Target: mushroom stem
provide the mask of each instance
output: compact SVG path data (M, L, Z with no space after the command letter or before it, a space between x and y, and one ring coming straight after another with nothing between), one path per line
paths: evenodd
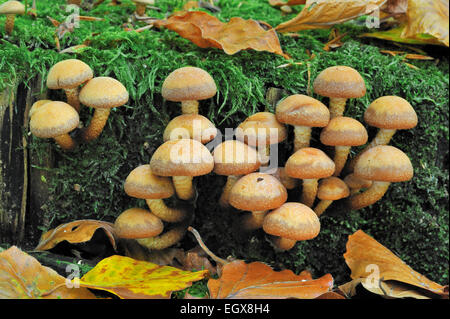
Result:
M312 128L307 126L294 126L294 152L302 148L309 147L310 143L311 134Z
M359 194L353 195L350 199L350 203L351 209L356 209L354 210L360 209L364 207L369 206L381 199L384 195L389 187L390 183L391 182L373 181L372 186L365 191Z
M242 219L242 226L245 231L250 231L261 228L263 224L264 218L266 215L268 211L252 211L251 214L246 214Z
M316 196L318 188L318 179L303 179L303 188L301 200L302 203L311 208L314 203Z
M192 182L193 182L193 177L189 176L173 176L172 178L176 193L178 197L179 198L183 200L187 200L191 199L194 195L194 190Z
M146 9L146 5L144 4L137 3L136 6L136 14L139 16L145 16Z
M178 209L170 208L166 205L162 199L146 199L146 202L152 213L163 221L171 223L179 222L185 219L186 215L187 215L185 211Z
M349 151L350 153L351 146L335 146L335 157L334 155L335 171L333 175L334 176L339 176L341 172L344 167L348 157Z
M318 217L330 206L333 201L331 200L321 200L314 209L314 211L317 215Z
M286 251L292 249L295 245L297 241L295 240L290 239L282 237L276 236L271 236L270 240L273 246L279 251Z
M187 100L181 102L182 112L182 114L198 114L199 111L198 110L199 102L195 100Z
M266 145L264 144L260 146L259 145L257 149L261 166L268 166L268 165L270 161L270 144Z
M363 153L372 148L379 145L388 145L393 136L396 132L396 129L380 129L377 133L373 140L353 159L352 160L349 165L349 171L353 171L357 161Z
M70 105L79 113L80 109L80 104L78 96L79 94L78 87L76 87L74 88L66 89L64 90L66 94L67 99L67 103Z
M100 135L103 130L104 126L105 126L110 113L110 109L108 108L96 108L93 116L88 127L85 128L82 135L84 141L88 142L95 139Z
M137 239L137 242L141 245L149 249L157 250L161 250L169 247L175 244L181 240L185 234L188 226L186 223L183 223L158 236L145 238Z
M229 201L228 203L230 192L232 188L236 182L241 176L242 175L229 175L227 178L227 180L225 186L224 186L222 194L220 198L219 203L221 207L228 207L229 205Z
M229 263L228 261L217 256L212 252L209 249L204 243L200 235L197 230L190 226L189 225L188 229L194 236L199 244L199 245L209 257L210 257L218 264L224 265Z
M64 134L54 137L54 139L56 142L62 149L67 150L71 150L75 148L76 144L69 134Z
M340 116L343 116L345 109L347 99L345 98L330 98L329 105L330 115L330 119Z
M11 35L14 27L15 18L15 14L6 14L5 28L6 34Z

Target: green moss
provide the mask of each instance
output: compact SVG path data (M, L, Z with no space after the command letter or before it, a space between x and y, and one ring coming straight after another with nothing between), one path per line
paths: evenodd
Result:
M367 94L363 98L349 101L346 115L362 120L364 111L371 101L383 95L398 95L407 99L414 107L419 117L419 125L411 130L399 131L391 142L409 155L415 169L415 177L409 182L392 184L382 201L359 211L350 211L343 202L334 203L321 218L321 233L316 239L299 243L290 252L274 253L261 230L248 238L242 238L233 231L237 217L242 214L233 210L223 211L216 204L225 181L224 177L212 174L195 179L199 192L193 225L201 234L209 248L222 257L231 255L242 259L264 261L276 267L288 267L298 272L308 267L317 277L329 271L340 284L348 279L349 272L343 257L348 236L360 228L397 254L408 264L431 279L444 284L448 282L448 119L448 59L442 50L426 47L439 61L409 61L420 69L413 69L404 64L401 57L393 57L380 53L380 48L398 50L397 46L386 42L356 37L366 29L350 23L338 27L341 32L347 32L343 46L329 53L321 49L328 40L329 30L302 31L297 39L279 34L282 49L296 62L309 60L308 51L315 54L315 58L302 64L284 68L276 68L288 62L281 56L248 50L229 56L217 49L202 49L168 30L149 30L141 33L125 32L120 28L135 8L131 1L123 1L123 7L108 7L108 1L90 12L81 10L80 14L106 18L98 22L81 21L81 27L65 35L60 41L62 49L89 41L89 47L74 54L59 54L55 49L54 28L46 15L63 22L67 15L61 1L38 2L38 19L19 17L12 37L0 43L0 90L16 77L26 83L40 74L44 82L49 68L62 59L76 57L91 65L96 76L112 76L124 83L130 93L130 101L126 106L114 109L100 138L69 153L62 152L53 142L32 137L29 146L36 153L44 152L49 144L55 153L57 165L48 181L51 197L46 209L52 227L75 219L90 218L112 221L124 210L133 206L145 207L144 201L127 197L123 190L123 182L130 171L140 164L148 163L154 150L162 143L162 132L168 121L180 112L179 104L163 101L160 95L161 85L165 77L176 68L187 65L197 66L209 71L218 84L218 94L213 99L201 102L200 112L208 117L224 132L225 127L235 127L250 114L271 108L264 99L268 87L284 88L287 94L306 93L308 85L322 69L341 63L356 68L366 80ZM275 25L296 15L283 16L280 11L269 6L266 0L252 1L226 0L219 3L222 10L217 16L223 21L234 16L257 19ZM166 11L181 7L181 1L158 0L161 12L152 11L147 13L162 19ZM292 152L292 130L288 141L280 144L280 166ZM80 115L82 122L87 123L93 111L84 107ZM181 245L187 249L196 243L188 234ZM289 192L289 201L298 201L300 188ZM312 145L331 151L318 143L318 131L314 130ZM50 91L50 99L64 99L62 92ZM368 128L370 139L377 132L372 128ZM4 18L0 18L0 30L2 34ZM80 191L73 190L76 183L82 187ZM326 103L326 99L313 95Z

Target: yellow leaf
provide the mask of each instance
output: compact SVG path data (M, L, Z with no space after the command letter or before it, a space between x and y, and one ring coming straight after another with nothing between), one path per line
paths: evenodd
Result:
M146 298L161 299L166 299L170 298L172 291L182 290L187 287L191 286L192 282L201 280L207 275L208 271L206 270L196 272L184 271L173 267L165 266L161 266L148 262L140 261L127 257L115 255L104 259L100 262L80 279L80 286L90 288L104 290L112 293L124 299L142 299Z
M399 26L401 27L394 28L389 30L369 33L365 33L360 35L360 37L370 37L397 42L409 44L429 44L440 45L441 43L435 38L429 35L423 34L418 34L414 36L407 38L401 37L405 29L405 26Z

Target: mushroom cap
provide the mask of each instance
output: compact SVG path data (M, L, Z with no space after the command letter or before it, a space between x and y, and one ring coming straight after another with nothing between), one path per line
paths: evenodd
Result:
M153 0L131 0L136 3L143 4L153 5L156 2Z
M260 167L261 163L257 151L253 148L237 140L226 140L214 148L212 153L214 160L214 172L219 175L245 175L255 171Z
M67 103L58 101L55 101L46 103L36 110L30 120L30 129L33 135L42 138L51 138L65 134L75 129L79 123L79 116L77 111Z
M213 123L207 118L199 114L183 114L172 119L168 124L163 134L163 140L165 141L179 139L193 139L198 141L204 144L207 143L215 138L217 134L217 130Z
M314 211L304 204L293 202L289 202L283 204L283 205L267 214L264 219L263 226L263 230L267 233L276 236L298 241L311 239L317 236L320 231L320 223L319 219Z
M132 197L144 199L162 199L171 197L174 193L174 187L170 178L166 177L158 176L152 173L149 163L144 165L141 165L131 171L127 177L124 184L124 189L126 194Z
M76 59L68 59L59 62L52 66L49 71L47 78L47 87L51 89L67 89L74 88L87 81L93 78L93 71L87 64L80 60Z
M379 145L368 150L362 153L355 165L354 169L354 173L356 177L373 181L398 182L410 180L413 176L413 168L409 158L404 152L397 148L389 145Z
M332 176L324 179L320 181L317 194L317 197L322 200L337 200L348 197L350 195L350 191L347 185L344 181L337 177Z
M1 4L0 7L0 14L24 14L25 12L25 7L21 2L17 1L8 1L6 2Z
M39 100L34 103L33 104L30 109L28 114L29 118L31 118L35 112L39 109L40 109L40 107L49 102L52 102L52 100Z
M195 140L189 139L181 139L168 141L159 146L153 154L150 162L150 166L153 173L160 176L196 176L205 175L211 172L214 167L214 160L208 149L201 143Z
M128 102L129 95L124 85L116 79L109 77L95 77L87 82L80 91L79 95L79 99L81 103L87 106L95 108L111 108L120 106Z
M366 130L364 126L358 121L352 118L348 117L339 116L331 119L327 126L322 130L320 136L320 140L324 145L335 146L357 146L362 145L366 143L368 139L368 135Z
M287 97L279 102L276 107L276 117L279 122L282 123L299 126L318 127L325 127L328 123L330 119L330 113L328 107L318 100L308 96L300 94L296 94Z
M190 100L202 100L210 98L216 94L217 90L216 84L210 74L201 68L195 67L184 67L177 69L170 73L162 84L162 95L166 100L180 102Z
M344 181L349 188L354 189L367 188L371 186L373 182L369 180L359 178L354 175L354 173L351 173L344 178Z
M271 175L263 173L258 173L251 173L242 177L235 183L230 192L229 199L229 203L234 207L241 210L254 211L262 211L269 210L280 207L287 199L287 190L278 179Z
M316 148L306 147L308 148L303 148L297 151L289 157L285 165L285 170L287 175L299 179L317 179L331 176L335 170L335 163L322 151Z
M383 96L373 101L366 110L364 114L364 121L371 126L384 129L410 129L416 126L418 121L417 115L410 103L401 97L395 96Z
M313 88L315 93L324 96L332 98L358 98L364 96L366 92L365 82L359 73L353 68L346 66L332 66L321 71L313 83Z
M236 131L236 138L241 141L251 146L257 146L261 144L269 145L279 143L287 138L287 132L286 127L277 120L275 114L268 112L259 112L250 116L243 122L239 125Z
M128 238L132 239L152 237L159 235L163 230L163 223L158 217L154 215L149 211L145 209L137 208L131 208L122 212L116 219L114 224L114 228L116 233L118 237L123 238Z

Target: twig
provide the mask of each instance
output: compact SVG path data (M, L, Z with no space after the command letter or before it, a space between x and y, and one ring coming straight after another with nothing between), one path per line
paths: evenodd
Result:
M200 246L205 252L208 256L209 256L217 263L224 265L229 263L228 261L219 257L218 257L207 248L202 239L200 235L197 230L190 226L189 225L188 229L195 237Z

